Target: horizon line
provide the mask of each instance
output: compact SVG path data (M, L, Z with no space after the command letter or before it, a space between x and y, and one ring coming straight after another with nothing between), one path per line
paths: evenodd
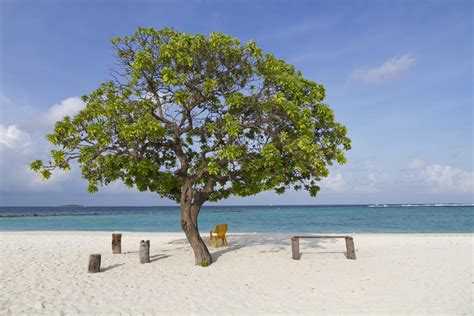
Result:
M417 203L413 203L405 202L403 203L353 203L331 204L257 204L225 205L204 205L201 207L271 207L304 206L372 206L381 206L406 205L435 206L437 205L442 206L457 205L474 206L474 202L437 202ZM92 205L70 204L63 204L61 205L0 205L0 207L68 207L179 207L179 204L171 205Z

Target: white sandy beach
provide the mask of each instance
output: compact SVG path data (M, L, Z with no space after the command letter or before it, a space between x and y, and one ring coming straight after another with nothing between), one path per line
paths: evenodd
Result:
M195 266L192 251L181 233L122 233L122 255L113 255L111 251L111 233L95 232L2 232L0 236L0 314L130 314L280 314L473 314L473 234L420 235L354 235L357 260L346 260L344 240L302 241L300 248L302 255L300 262L291 259L290 235L278 234L230 234L228 238L229 246L225 248L211 249L215 263L206 268ZM140 239L151 239L150 264L139 264L137 251ZM88 254L102 253L102 273L87 274Z

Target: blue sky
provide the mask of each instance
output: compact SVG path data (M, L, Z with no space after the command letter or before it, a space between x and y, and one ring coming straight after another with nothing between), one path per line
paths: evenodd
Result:
M303 192L289 192L282 196L269 192L246 198L230 198L220 204L302 204L474 202L473 141L473 6L471 1L176 1L16 1L2 0L0 4L1 11L0 144L0 205L54 205L71 203L90 205L172 205L154 194L125 189L119 182L95 194L85 193L86 186L77 169L67 174L56 174L51 181L43 182L28 170L27 163L37 158L46 158L48 147L42 136L51 129L55 120L78 111L83 105L77 97L89 93L102 82L108 80L115 61L109 39L119 35L129 35L139 26L161 28L167 26L183 32L197 33L222 32L239 38L243 41L254 39L261 48L293 64L308 78L326 85L327 101L335 111L337 119L348 127L353 146L346 165L332 167L330 176L321 183L322 189L316 200Z

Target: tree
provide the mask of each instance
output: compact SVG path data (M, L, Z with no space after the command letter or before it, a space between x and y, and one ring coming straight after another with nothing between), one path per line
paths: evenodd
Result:
M56 123L54 132L46 137L57 149L51 151L51 160L45 165L40 159L30 164L44 178L50 178L52 169L70 170L70 161L77 160L84 178L88 180L88 191L93 192L113 181L120 180L129 187L155 192L180 204L181 226L194 252L196 264L211 264L212 258L198 231L198 214L205 201L216 201L233 195L248 196L272 189L281 194L288 188L307 190L313 197L319 191L318 182L329 174L327 167L335 162L345 163L343 151L350 149L350 141L346 136L346 128L335 121L333 111L323 101L326 92L322 85L307 79L292 66L261 50L253 41L243 44L237 39L218 33L211 33L208 37L177 32L171 29L139 28L132 36L112 39L118 61L118 70L113 72L112 79L102 84L89 95L82 97L87 106L73 118L65 117Z

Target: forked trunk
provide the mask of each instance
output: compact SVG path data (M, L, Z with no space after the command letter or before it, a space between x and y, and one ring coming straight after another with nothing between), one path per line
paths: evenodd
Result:
M206 245L203 241L199 233L198 227L198 223L197 219L202 203L188 203L185 201L181 201L181 226L193 250L195 257L195 265L207 266L212 263L212 257Z

